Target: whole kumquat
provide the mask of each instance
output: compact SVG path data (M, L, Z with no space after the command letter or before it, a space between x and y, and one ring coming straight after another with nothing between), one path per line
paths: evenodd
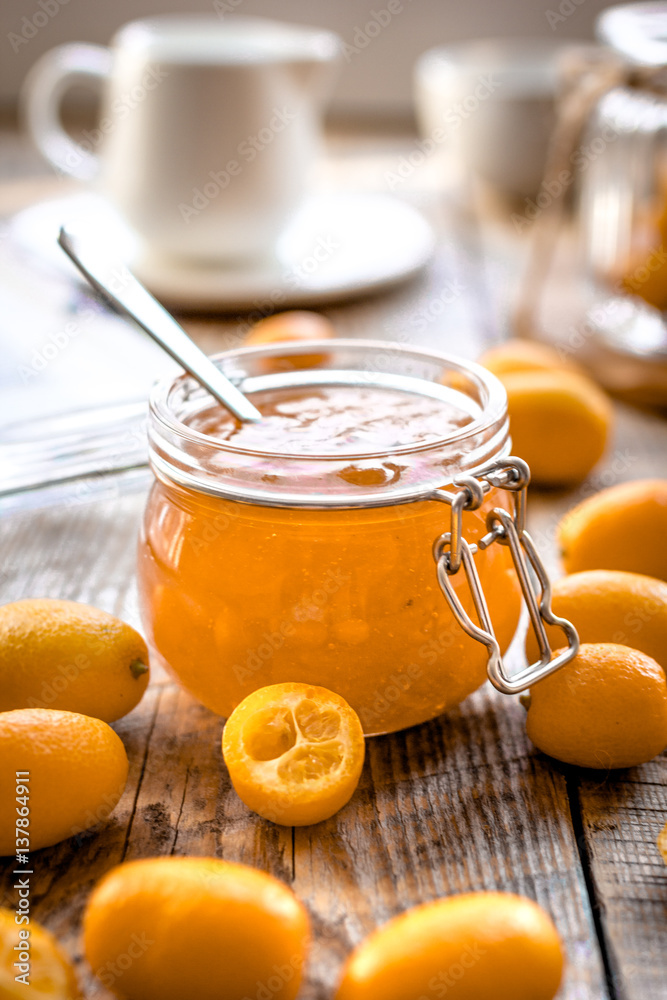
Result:
M240 1000L257 995L260 986L274 1000L293 1000L298 991L309 942L309 923L306 911L288 887L270 875L247 866L214 858L173 856L138 860L113 867L94 889L86 908L83 927L85 954L94 972L105 986L124 1000Z
M552 608L556 614L572 622L577 630L581 643L611 642L626 645L645 653L667 667L667 583L656 578L634 573L610 570L588 570L562 577L552 585ZM537 642L531 628L526 644L527 654L532 663L539 657ZM560 641L559 629L547 628L553 649Z
M122 795L128 774L128 759L122 742L115 732L103 721L76 713L45 709L21 709L0 714L0 801L10 803L20 794L24 814L17 816L7 807L0 812L0 855L14 854L18 846L24 846L31 851L52 845L79 833L108 818ZM26 829L26 844L17 844L17 827ZM26 779L22 785L16 784L19 775Z
M662 667L646 654L622 645L610 643L582 644L577 656L557 671L531 687L527 719L527 734L534 744L545 753L563 762L596 769L628 768L649 761L667 747L667 681Z
M291 310L270 315L254 324L245 339L245 346L267 346L275 343L317 340L326 340L335 337L335 329L331 321L319 313L305 310ZM301 354L278 356L264 360L261 365L270 370L284 370L292 368L311 368L322 364L327 358L327 354Z
M0 606L0 711L33 707L57 709L93 716L107 722L115 721L133 709L142 697L149 680L148 652L145 641L132 627L110 614L94 607L73 601L50 599L27 599Z
M592 569L610 569L637 573L667 580L667 479L645 479L620 484L601 491L588 498L568 512L560 522L558 534L565 569L569 573Z
M481 892L443 899L416 907L393 919L373 933L355 949L345 965L335 1000L410 1000L414 998L446 996L456 1000L552 1000L560 985L564 960L559 937L552 921L545 911L533 901L519 896L493 892Z

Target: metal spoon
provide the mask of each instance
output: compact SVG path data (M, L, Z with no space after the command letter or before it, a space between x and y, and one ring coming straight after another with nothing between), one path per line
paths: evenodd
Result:
M105 259L88 246L83 247L63 226L59 232L58 243L91 285L116 311L131 318L220 403L242 422L259 422L262 418L261 413L194 343L185 331L154 297L130 273L126 266L113 263Z

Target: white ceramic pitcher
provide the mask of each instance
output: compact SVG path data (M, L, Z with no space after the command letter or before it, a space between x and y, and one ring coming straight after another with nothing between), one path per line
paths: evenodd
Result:
M29 73L24 90L24 117L37 146L58 171L98 185L142 237L152 254L217 262L268 257L308 188L319 137L321 113L341 50L339 37L329 32L260 19L240 18L221 19L207 15L167 15L128 23L116 34L109 48L86 44L68 44L47 52ZM97 128L84 131L79 141L72 140L59 123L61 97L73 83L92 78L103 81L102 113Z

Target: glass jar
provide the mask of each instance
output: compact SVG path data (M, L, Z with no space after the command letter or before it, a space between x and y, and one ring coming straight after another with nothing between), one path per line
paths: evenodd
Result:
M667 7L661 3L623 5L606 10L597 20L597 36L609 47L601 52L608 67L614 67L619 83L603 95L591 115L580 145L571 159L580 169L581 185L580 204L585 256L596 296L598 324L614 339L626 340L625 347L642 351L667 351L667 340L662 323L649 323L643 302L660 311L667 309L667 46ZM633 298L639 308L633 309Z
M611 91L602 98L593 115L586 144L591 151L600 150L583 176L581 203L587 254L594 280L604 292L635 295L660 310L667 308L667 139L667 96L640 90L620 87Z
M462 630L440 589L433 562L432 545L450 525L446 486L509 453L506 393L495 377L477 365L388 343L336 340L326 345L327 355L313 358L322 343L243 349L218 355L215 362L248 395L285 386L311 387L346 384L391 388L453 403L469 415L468 423L438 440L416 446L408 442L382 454L356 446L356 453L279 453L242 448L192 428L192 418L211 405L210 396L187 376L155 388L150 409L150 460L156 479L147 503L139 547L139 589L145 632L159 659L194 696L224 717L249 693L262 686L286 680L325 686L341 694L357 711L367 734L390 732L425 721L460 702L486 679L486 649ZM508 546L493 545L478 552L476 564L500 647L509 645L519 618L520 592ZM491 488L475 510L462 510L462 537L471 541L484 535L489 512L512 501L502 489ZM476 614L465 572L449 579L467 615ZM305 362L320 361L316 368L294 367Z

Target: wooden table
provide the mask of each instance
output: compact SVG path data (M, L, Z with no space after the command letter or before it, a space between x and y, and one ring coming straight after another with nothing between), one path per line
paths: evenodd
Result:
M409 906L449 894L492 889L521 893L537 900L553 915L567 951L568 969L560 1000L656 1000L667 997L667 871L654 842L667 817L667 759L663 756L644 766L610 775L565 767L538 753L526 739L522 705L485 686L456 710L428 724L370 742L360 788L346 808L325 824L294 830L275 826L250 814L233 792L219 749L223 722L158 673L139 708L114 726L127 747L131 772L124 796L108 822L81 836L34 855L33 914L54 932L79 965L86 997L108 997L82 962L79 930L82 911L93 883L114 864L137 857L172 854L214 855L257 866L285 881L308 906L316 938L302 993L303 1000L330 998L344 956L369 931ZM517 247L510 232L495 223L476 232L436 196L432 175L423 173L400 191L420 204L441 227L442 240L435 263L425 277L382 297L327 310L342 335L401 339L475 356L483 342L502 334L509 292L516 273ZM0 522L1 600L43 595L90 602L138 625L134 581L135 537L144 500L145 481L124 489L118 483L104 499L12 514ZM667 427L662 419L619 406L617 433L610 452L591 481L575 492L532 496L531 528L552 569L558 569L553 540L559 514L592 489L615 481L666 474ZM412 140L393 136L384 141L337 138L331 161L338 175L362 188L382 188L384 173ZM237 320L190 318L190 330L211 350L234 341ZM15 905L11 861L0 866L2 904ZM457 280L464 291L452 302L443 303L442 287ZM12 191L5 187L0 205L12 201Z

